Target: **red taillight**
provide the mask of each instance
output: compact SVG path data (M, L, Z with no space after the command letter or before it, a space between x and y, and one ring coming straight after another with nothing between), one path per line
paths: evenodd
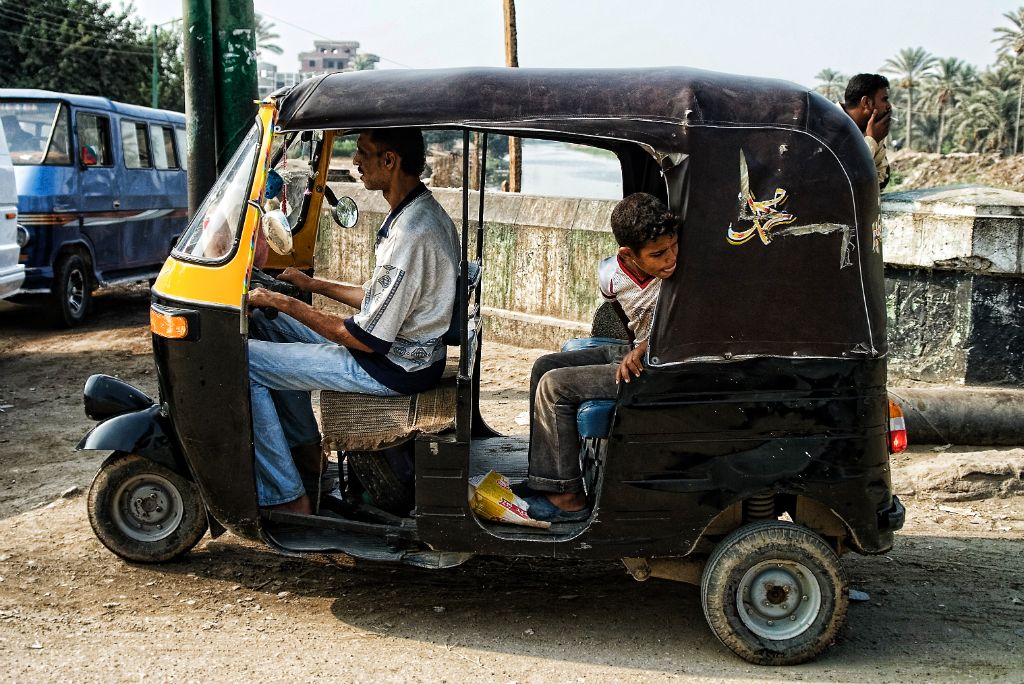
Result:
M895 454L901 453L907 449L908 445L908 441L906 428L903 411L899 405L894 401L890 399L888 403L889 405L889 449L890 453Z

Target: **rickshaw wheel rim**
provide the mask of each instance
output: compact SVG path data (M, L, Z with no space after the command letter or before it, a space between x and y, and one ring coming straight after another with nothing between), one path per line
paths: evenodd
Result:
M822 602L822 594L819 582L808 567L798 562L786 560L762 561L746 571L737 586L737 607L740 619L746 627L758 636L768 640L779 641L795 638L808 630L820 614Z
M184 512L184 505L180 494L175 486L167 479L159 475L149 473L133 476L120 485L115 493L112 517L119 530L132 539L142 542L155 542L166 538L175 532L181 524Z

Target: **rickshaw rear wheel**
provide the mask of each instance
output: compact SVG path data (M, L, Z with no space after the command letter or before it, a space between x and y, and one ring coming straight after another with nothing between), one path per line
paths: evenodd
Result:
M803 527L787 522L772 520L745 525L727 536L716 548L705 566L701 581L701 598L705 616L713 632L728 648L747 661L761 665L791 665L805 662L817 656L834 642L844 621L848 605L848 583L838 556L819 535Z
M104 461L90 488L87 505L90 522L97 537L110 551L127 560L146 563L166 562L184 555L201 540L208 527L204 503L196 486L173 471L138 455L116 452Z

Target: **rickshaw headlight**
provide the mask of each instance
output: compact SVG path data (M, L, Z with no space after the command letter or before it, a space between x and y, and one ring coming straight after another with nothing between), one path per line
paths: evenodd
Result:
M150 324L151 332L162 337L170 339L183 339L189 336L189 322L185 315L177 315L168 311L162 310L154 306L150 309Z

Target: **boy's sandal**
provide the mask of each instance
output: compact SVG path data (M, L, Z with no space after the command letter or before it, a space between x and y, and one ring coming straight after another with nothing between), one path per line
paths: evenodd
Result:
M523 499L530 505L527 513L531 519L553 523L568 522L579 522L587 520L590 516L591 511L589 507L576 511L566 511L551 503L546 496L542 495L527 497Z

